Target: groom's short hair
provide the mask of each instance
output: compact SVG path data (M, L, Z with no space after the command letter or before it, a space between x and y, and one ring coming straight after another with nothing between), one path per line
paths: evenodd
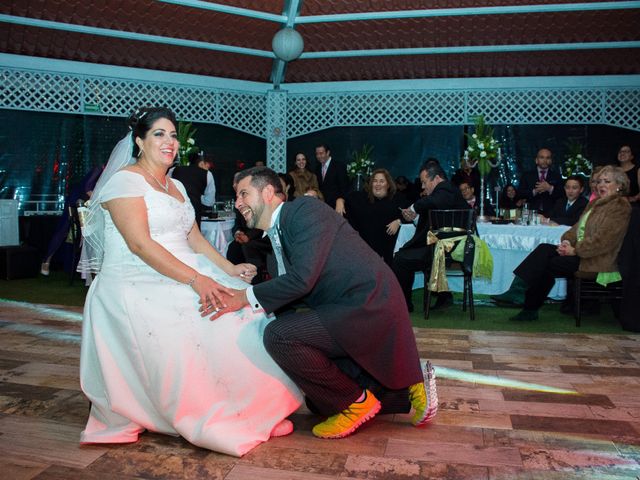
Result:
M239 172L235 180L239 183L242 180L247 177L251 177L251 185L261 192L267 185L273 186L276 193L282 192L282 185L279 177L277 173L268 167L257 166L259 167L253 167Z

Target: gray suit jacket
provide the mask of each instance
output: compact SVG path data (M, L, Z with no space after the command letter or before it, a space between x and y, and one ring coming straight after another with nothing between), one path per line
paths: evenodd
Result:
M384 386L394 389L404 388L422 379L416 343L403 294L394 274L378 255L373 252L346 220L321 201L310 197L302 197L283 205L279 219L279 232L284 255L285 274L254 286L254 293L267 312L272 312L295 301L302 301L315 311L332 336L351 358Z

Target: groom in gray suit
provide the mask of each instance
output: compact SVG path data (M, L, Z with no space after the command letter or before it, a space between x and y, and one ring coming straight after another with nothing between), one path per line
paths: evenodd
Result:
M340 438L350 434L382 409L382 413L405 413L414 408L412 423L418 427L430 421L438 410L433 369L428 361L423 373L404 297L393 272L365 243L343 218L321 201L306 196L284 204L278 195L282 187L276 173L266 167L255 167L237 174L236 207L242 214L250 227L264 230L270 236L278 266L277 277L239 292L226 299L227 307L219 311L213 318L248 305L255 310L262 309L268 313L277 312L277 318L265 327L264 342L267 350L283 370L299 385L313 409L329 418L313 428L314 435L323 438ZM292 309L294 304L305 308Z

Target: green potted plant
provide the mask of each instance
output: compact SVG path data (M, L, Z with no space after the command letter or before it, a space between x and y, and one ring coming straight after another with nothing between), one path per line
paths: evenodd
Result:
M359 151L355 151L352 155L352 161L347 166L347 173L350 178L355 180L355 184L354 188L358 191L362 189L362 186L366 177L370 176L374 166L374 162L371 159L371 153L374 147L365 143Z

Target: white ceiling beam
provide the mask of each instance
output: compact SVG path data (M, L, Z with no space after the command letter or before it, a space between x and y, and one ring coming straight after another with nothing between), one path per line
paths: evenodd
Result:
M432 47L418 48L380 49L356 50L306 52L301 53L300 59L342 58L349 57L391 56L410 55L460 54L467 53L490 53L536 51L549 51L603 49L635 49L640 48L640 41L625 41L621 42L594 42L572 43L532 44L493 45L479 46Z
M0 22L29 26L87 34L132 40L166 44L185 47L234 53L269 58L275 58L275 54L270 51L206 42L133 32L80 25L68 23L37 19L25 17L0 14Z
M330 51L302 52L300 59L340 58L350 57L419 55L478 53L542 51L550 51L599 49L640 49L640 41L622 41L620 42L592 42L570 43L532 44L490 45L458 46L448 47L424 47L397 49L373 49ZM253 56L272 59L276 59L275 54L271 51L184 39L102 28L16 16L0 14L0 22L102 36L163 44Z
M287 18L283 15L278 15L266 12L230 6L199 0L155 0L164 3L168 3L188 7L213 11L263 20L279 23L283 23L287 21Z
M416 18L463 16L494 15L564 12L609 10L634 9L640 9L640 1L609 1L605 2L530 5L454 8L372 12L299 16L296 20L297 24L327 23L336 22L361 21Z
M494 15L517 14L612 10L633 9L640 9L640 1L603 1L601 2L586 2L555 4L537 4L506 6L408 10L318 15L299 16L295 17L295 24L304 24L395 19L458 16ZM230 6L199 0L155 0L160 2L242 16L278 23L285 23L292 19L285 14L278 15L267 12Z

